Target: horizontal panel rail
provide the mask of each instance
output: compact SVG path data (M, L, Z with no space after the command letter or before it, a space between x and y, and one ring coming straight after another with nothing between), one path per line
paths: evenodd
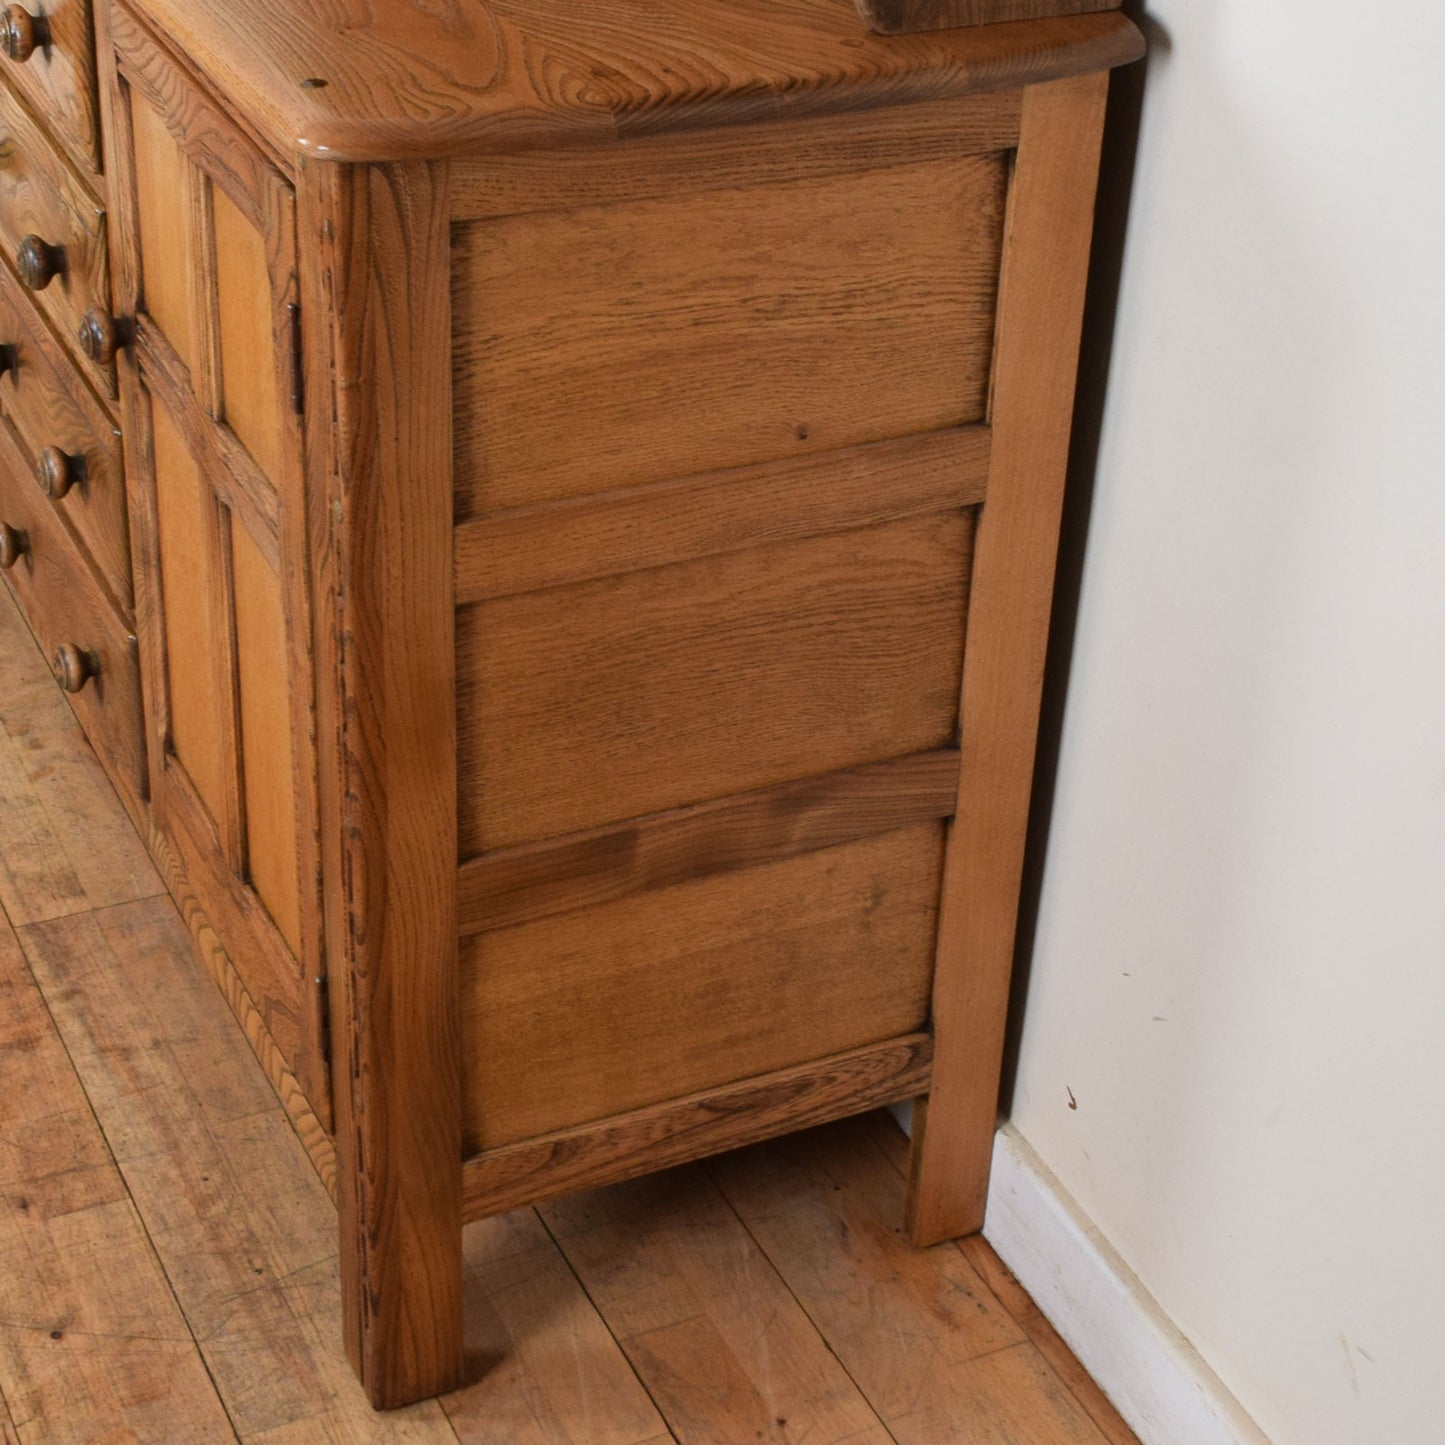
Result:
M939 748L564 836L479 855L463 864L459 876L459 922L462 935L504 927L650 890L816 851L933 818L950 817L956 805L959 752Z
M919 1032L613 1117L474 1155L463 1164L463 1214L468 1222L559 1195L609 1184L925 1093L928 1089L933 1051L932 1035Z
M984 500L990 454L988 427L974 425L694 476L681 480L498 511L460 524L455 531L456 598L461 605L951 509L977 505Z

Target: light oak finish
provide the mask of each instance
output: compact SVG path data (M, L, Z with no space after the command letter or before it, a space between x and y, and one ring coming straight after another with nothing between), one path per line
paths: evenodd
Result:
M48 661L38 650L12 599L0 590L0 674L6 681L0 692L0 798L0 904L15 926L158 894L165 889L69 707L55 687Z
M940 825L925 823L792 859L666 888L466 939L461 951L465 1145L471 1154L914 1032L927 1022L942 834Z
M966 1426L988 1409L991 1429L1042 1445L1097 1445L1098 1437L1058 1404L1061 1381L1113 1445L1134 1439L982 1240L965 1241L969 1273L952 1247L915 1253L895 1230L908 1146L889 1118L878 1114L635 1186L581 1197L541 1218L530 1208L483 1220L463 1235L468 1351L482 1375L460 1393L384 1417L372 1414L336 1347L335 1213L216 991L194 965L185 930L164 898L125 903L126 816L83 747L76 722L27 732L26 721L65 706L40 687L46 667L9 600L0 595L0 656L19 689L0 699L4 730L41 770L91 776L90 811L56 833L57 853L111 853L109 907L57 888L48 922L23 930L25 960L0 921L5 1132L22 1149L2 1152L5 1322L0 1338L0 1421L26 1439L63 1421L84 1433L178 1439L406 1441L637 1445L733 1439L738 1420L752 1419L766 1440L786 1441L839 1408L839 1370L818 1363L835 1355L857 1382L849 1407L876 1438L891 1381L924 1380L926 1399L949 1398ZM1007 1398L982 1392L971 1364L991 1341L1017 1357L1024 1336L1032 1368L1012 1368ZM0 832L0 878L24 871L26 840ZM705 1302L691 1330L670 1328L689 1299ZM707 1332L709 1352L688 1357L687 1336ZM667 1321L659 1338L637 1328L647 1319ZM899 1343L915 1329L930 1351Z
M939 1052L930 1091L917 1111L909 1212L913 1237L924 1245L982 1228L1002 1055L1061 506L1067 458L1107 77L1106 73L1038 86L1027 91L1000 295L999 339L990 409L993 444L988 503L980 517L960 726L962 757L957 815L948 840L932 1012Z
M460 842L463 856L949 744L955 735L972 529L970 516L953 511L479 604L457 614Z
M676 482L606 492L593 497L502 510L459 525L455 533L457 602L466 604L899 519L907 516L970 506L984 500L990 443L986 428L975 425L689 477Z
M756 1300L722 1307L706 1260L684 1266L700 1311L639 1304L625 1275L501 1212L918 1095L912 1223L924 1239L977 1224L996 1084L1106 69L1138 56L1138 31L1117 13L1028 18L1038 0L875 9L879 24L956 23L925 35L872 36L849 0L742 0L729 6L606 0L584 7L488 0L326 7L285 0L60 0L41 16L12 5L0 24L0 117L11 151L0 192L0 560L183 914L184 930L156 899L112 907L118 874L20 864L0 892L28 911L25 942L107 1131L133 1130L119 1156L238 1433L272 1441L384 1434L323 1371L294 1370L284 1320L297 1294L340 1285L345 1348L373 1405L398 1408L474 1376L487 1349L515 1348L454 1418L516 1438L919 1438L983 1420L1014 1387L1053 1401L1029 1422L1040 1439L1090 1436L1002 1315L992 1354L935 1331L937 1389L904 1352L872 1351L840 1288L809 1295L826 1262L784 1227L774 1262L727 1225ZM280 1218L318 1185L249 1161L257 1140L210 1106L207 1064L187 1046L130 1059L190 947L201 976L214 978L279 1096L260 1132L295 1131L340 1215L337 1250L257 1234L227 1198L222 1262L192 1261L215 1186ZM864 1265L923 1282L889 1317L950 1297L962 1256L895 1267L881 1248ZM257 1250L283 1271L230 1321L225 1304ZM566 1265L616 1291L621 1352ZM573 1328L594 1359L575 1388L555 1379ZM187 1134L162 1112L177 1079L205 1120ZM538 1403L524 1422L496 1383L511 1368ZM401 1417L401 1432L448 1428L435 1409ZM531 1269L548 1308L508 1293ZM491 1243L464 1264L463 1220ZM837 1226L874 1229L856 1200ZM768 1348L794 1372L778 1393ZM24 787L21 815L53 821ZM868 1196L886 1213L903 1181ZM305 1309L305 1354L323 1340Z
M459 877L459 927L462 935L500 928L653 890L809 853L880 834L919 820L949 817L957 799L958 755L954 749L944 749L906 756L537 843L486 853L463 864Z
M63 681L67 654L82 654L80 670L72 672L71 702L92 743L119 783L135 799L144 793L144 773L140 683L134 632L103 592L89 564L35 484L32 471L8 432L0 427L0 522L21 540L12 564L3 573L51 662L53 674Z
M30 115L21 99L0 84L0 146L4 149L0 170L0 248L42 310L88 372L91 381L109 397L115 396L114 368L83 362L78 333L82 318L92 309L109 307L110 281L106 216L99 198Z
M462 1066L456 911L457 804L449 406L448 203L445 166L410 165L371 170L303 169L301 214L308 241L321 247L329 307L313 306L317 328L331 324L330 354L339 364L331 393L311 388L321 506L313 509L314 547L322 566L319 623L339 645L341 697L322 695L322 828L332 844L349 838L347 884L328 891L342 1252L348 1352L374 1404L383 1408L455 1387L463 1376L461 1249Z
M1139 33L1115 13L1065 18L1041 32L999 27L897 40L870 38L847 0L744 0L688 7L680 26L662 26L646 0L604 0L581 9L521 0L463 0L437 11L383 4L368 11L300 6L279 8L259 0L217 6L185 0L141 0L140 11L209 74L223 81L223 92L273 150L339 161L370 162L589 143L676 130L844 112L989 91L1014 90L1046 79L1104 69L1139 57Z
M125 68L113 89L118 297L130 340L123 362L127 467L138 562L137 620L152 645L146 669L154 815L215 925L274 1042L323 1126L332 1124L322 944L307 519L302 484L303 442L292 398L296 361L278 324L295 307L298 288L293 190L174 61L111 9L116 47Z
M3 51L0 55L0 76L24 97L33 111L45 117L76 163L98 173L102 166L97 112L96 71L91 0L28 0L6 7Z
M453 158L452 165L453 208L458 220L475 220L695 194L702 173L716 190L750 189L784 174L795 180L817 180L894 166L903 155L918 163L941 162L1010 150L1017 142L1022 92L1007 89L941 100L922 100L902 106L838 113L825 125L736 124L590 147L527 149Z
M926 1088L932 1057L932 1036L921 1032L653 1105L591 1125L584 1125L488 1151L470 1158L464 1166L464 1213L469 1220L550 1197L634 1177L645 1172L804 1127L839 1114L897 1101Z
M119 431L108 410L69 362L8 271L0 268L0 344L14 349L14 361L0 381L0 416L22 455L36 487L50 497L59 524L69 531L94 565L112 599L124 614L134 595Z
M851 446L981 420L985 403L1006 173L1004 154L915 162L905 152L887 169L800 178L784 159L739 190L715 185L704 170L691 193L495 219L455 228L453 239L457 493L460 516Z

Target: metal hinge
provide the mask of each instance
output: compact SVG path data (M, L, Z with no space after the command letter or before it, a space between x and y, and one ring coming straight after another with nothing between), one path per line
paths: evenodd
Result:
M301 415L304 411L304 376L301 325L301 308L299 303L287 303L287 325L289 356L289 379L291 408L294 414Z

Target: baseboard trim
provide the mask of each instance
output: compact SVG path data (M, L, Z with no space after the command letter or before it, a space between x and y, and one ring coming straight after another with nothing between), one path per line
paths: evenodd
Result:
M1007 1124L996 1135L984 1235L1145 1445L1270 1445L1267 1438L1017 1131Z

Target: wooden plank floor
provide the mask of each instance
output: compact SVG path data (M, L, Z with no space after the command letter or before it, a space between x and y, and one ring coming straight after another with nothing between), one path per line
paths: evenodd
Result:
M430 1441L536 1445L744 1445L748 1442L1014 1442L1018 1445L1120 1445L1135 1438L981 1239L914 1252L901 1238L906 1144L888 1116L873 1115L469 1227L466 1236L468 1348L476 1383L450 1396L383 1417L370 1412L341 1353L334 1212L221 998L191 956L188 937L4 589L0 588L0 1372L0 1437L9 1442Z

